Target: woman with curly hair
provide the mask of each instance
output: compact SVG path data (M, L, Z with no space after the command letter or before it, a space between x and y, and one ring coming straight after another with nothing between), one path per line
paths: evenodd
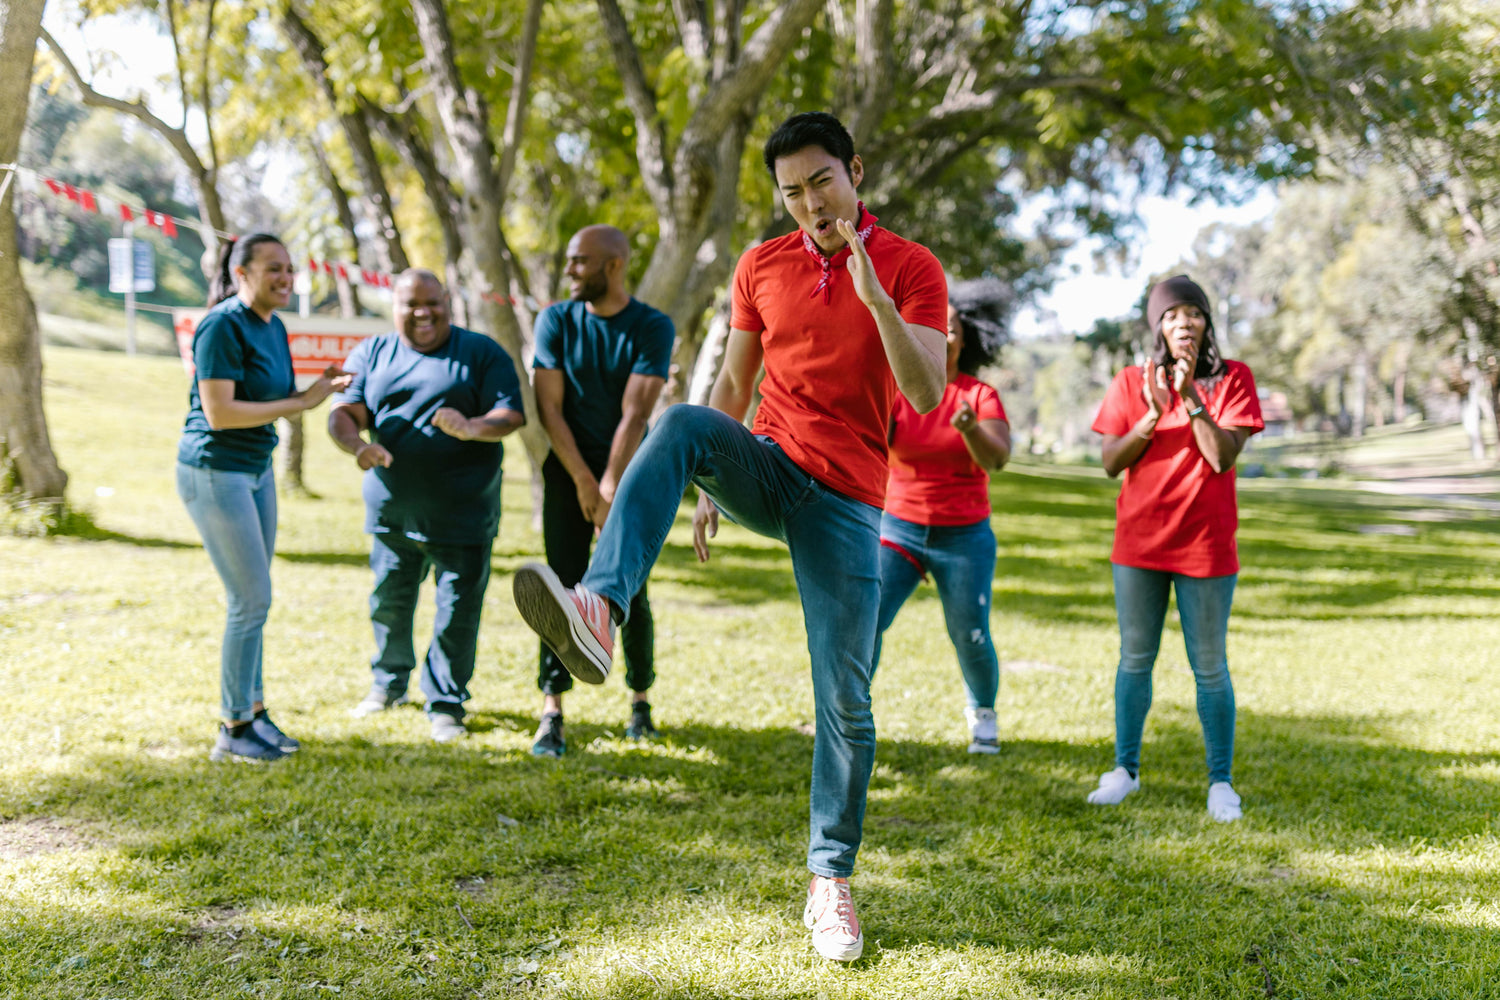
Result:
M950 283L947 342L947 387L939 406L923 415L899 396L889 424L889 478L881 529L881 593L874 663L878 667L884 633L916 586L931 573L942 603L948 634L956 650L965 690L971 753L997 754L999 742L995 705L999 683L998 659L991 640L989 618L997 544L990 524L989 473L1003 467L1011 455L1010 429L998 391L976 377L981 366L994 363L1007 338L1007 323L1014 298L1006 286L994 279Z
M1088 802L1115 805L1140 788L1139 765L1143 726L1152 701L1152 678L1170 593L1175 591L1188 658L1195 676L1197 709L1204 734L1209 781L1207 808L1213 819L1227 823L1241 818L1241 801L1231 782L1236 706L1226 658L1227 625L1239 568L1236 543L1237 515L1234 462L1250 436L1264 427L1253 376L1246 365L1220 357L1206 292L1181 274L1155 284L1148 295L1146 319L1155 336L1153 357L1116 375L1092 428L1103 435L1103 466L1111 477L1125 474L1117 503L1117 525L1111 559L1121 645L1115 688L1116 768L1102 775Z

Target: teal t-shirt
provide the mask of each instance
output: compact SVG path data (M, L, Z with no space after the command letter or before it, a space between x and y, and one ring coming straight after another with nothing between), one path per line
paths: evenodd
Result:
M343 367L355 375L350 387L335 402L364 404L372 416L372 439L393 455L390 468L376 466L365 472L363 484L367 533L397 532L419 541L443 544L482 544L492 538L498 529L503 448L499 442L459 441L431 425L432 415L441 407L452 407L471 419L501 407L524 413L519 379L509 354L489 337L454 326L445 344L428 355L412 349L394 332L366 339L351 354Z
M269 467L278 438L273 422L257 427L215 430L210 427L202 407L197 380L226 379L234 382L234 399L256 402L282 400L295 393L295 380L285 327L276 315L265 321L235 296L212 308L196 327L192 350L195 372L190 390L188 411L178 449L178 461L192 466L260 474Z
M613 438L622 416L622 402L628 380L633 373L668 378L675 335L673 321L661 312L633 298L625 308L611 317L600 317L588 311L583 301L557 302L543 311L535 324L534 368L563 371L564 381L563 416L575 438L579 451L597 476L606 466Z

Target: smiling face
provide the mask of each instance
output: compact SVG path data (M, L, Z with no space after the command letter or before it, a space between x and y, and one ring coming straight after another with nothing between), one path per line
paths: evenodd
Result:
M291 296L295 272L287 249L278 242L264 241L252 246L250 259L244 266L236 267L234 272L238 294L255 312L268 317L274 310L287 306Z
M1167 309L1162 315L1161 330L1168 348L1174 358L1183 358L1191 353L1195 358L1201 351L1208 325L1207 318L1196 305L1180 304Z
M814 144L775 160L775 175L777 186L786 207L804 233L810 236L824 253L831 255L845 247L845 240L837 232L834 221L841 218L857 225L859 216L857 188L863 177L862 164L858 156L854 156L847 171L841 160Z
M602 241L585 231L573 236L566 249L567 261L564 272L569 280L569 295L572 300L593 303L603 299L610 291L610 267L612 262L619 260L617 256L607 253L601 245Z
M429 353L443 346L450 336L449 304L446 291L436 278L425 274L402 276L394 289L393 314L395 326L402 339L412 348L422 353Z

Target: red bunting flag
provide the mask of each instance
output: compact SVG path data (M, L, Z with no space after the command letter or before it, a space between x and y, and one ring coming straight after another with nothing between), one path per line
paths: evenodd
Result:
M72 184L64 184L63 189L65 196L70 200L76 203L80 200L78 191Z
M64 192L62 186L55 180L51 178L43 178L44 182L51 192L55 195L61 196Z
M81 206L85 211L97 214L99 210L95 196L92 191L84 190L80 190L80 202Z
M340 263L336 267L337 276L340 280L348 282L349 278L349 274L347 269L344 264Z
M130 206L120 202L119 207L120 216L123 222L134 222L135 216Z
M173 217L166 215L162 215L162 231L167 237L176 239L179 234Z

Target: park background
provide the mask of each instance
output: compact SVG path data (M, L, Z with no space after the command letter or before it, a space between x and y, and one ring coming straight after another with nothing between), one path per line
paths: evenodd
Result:
M38 0L0 1L0 159L19 166L0 202L0 680L0 997L934 996L1487 996L1500 976L1497 673L1500 632L1494 413L1500 370L1494 5L1481 2L746 3L467 3L53 2L43 18ZM272 705L306 751L271 770L208 765L222 593L170 483L187 382L166 327L143 316L137 355L125 357L119 296L105 292L105 246L128 207L161 266L151 306L201 305L203 249L221 232L272 229L317 268L310 297L325 315L386 314L382 277L415 263L450 278L464 318L524 358L534 311L555 295L567 236L585 222L614 221L633 237L632 283L679 323L675 400L702 398L723 332L724 282L745 245L789 229L758 156L759 141L787 112L832 107L850 123L870 170L865 199L893 230L929 243L956 277L995 276L1014 292L1014 338L994 370L1022 448L992 485L999 550L994 627L1004 666L999 759L964 755L961 692L934 593L921 589L893 628L874 694L881 742L856 893L871 946L848 970L815 959L799 922L811 713L800 613L784 551L729 526L707 568L694 562L682 517L652 580L659 625L658 743L624 742L625 694L617 683L571 695L569 758L533 761L534 647L508 600L508 573L541 550L530 485L540 428L513 439L468 742L433 747L415 710L357 723L345 711L366 689L368 571L356 472L311 419L284 494L267 662ZM1137 306L1152 276L1187 270L1208 288L1228 353L1253 365L1273 424L1241 459L1242 574L1229 650L1241 708L1237 775L1248 817L1222 828L1203 813L1202 749L1176 623L1163 642L1143 792L1119 810L1093 810L1081 798L1110 760L1115 634L1107 563L1114 493L1087 427L1110 376L1149 346ZM1116 278L1112 293L1087 280L1095 264Z

